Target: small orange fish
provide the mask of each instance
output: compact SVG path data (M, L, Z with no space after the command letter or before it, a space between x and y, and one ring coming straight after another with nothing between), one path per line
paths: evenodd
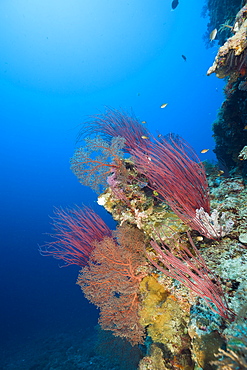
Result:
M141 136L142 139L149 139L149 137L142 135L144 136Z
M247 130L247 124L243 129L243 130Z
M202 149L200 153L202 153L203 154L208 152L210 150L208 149L203 149L203 151Z
M145 124L146 124L146 121L143 121L140 123Z
M159 107L162 108L164 108L169 104L167 103L163 104Z

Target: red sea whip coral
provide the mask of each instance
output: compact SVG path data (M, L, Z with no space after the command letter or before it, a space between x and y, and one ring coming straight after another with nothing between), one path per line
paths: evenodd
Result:
M123 137L125 141L124 151L132 155L138 171L143 174L147 178L149 182L148 186L159 194L160 200L165 201L178 216L189 226L209 238L213 239L217 239L226 235L231 228L232 224L219 215L216 210L210 213L209 190L204 167L191 146L180 137L172 134L165 136L159 135L158 139L154 138L135 116L131 115L111 109L108 109L105 114L102 114L92 117L92 121L87 123L81 134L101 134L105 139L109 140L115 137Z
M106 236L110 237L112 235L111 231L99 215L96 214L91 208L87 207L80 208L78 207L74 209L54 209L55 217L52 217L53 221L54 234L51 234L52 238L56 240L45 244L40 249L41 254L45 256L51 255L55 258L63 260L67 265L75 264L81 266L85 266L87 263L92 251L94 248L94 242L99 242Z
M146 142L142 139L149 136L149 132L139 121L134 115L133 113L130 115L124 112L116 110L111 108L107 108L106 113L92 116L90 121L85 123L84 127L80 133L79 137L87 135L103 135L104 138L110 141L112 138L120 136L125 139L125 145L123 150L128 153L133 149L140 145L144 147Z
M158 193L158 197L166 202L179 217L181 219L192 228L209 238L216 239L225 235L228 229L224 222L221 224L218 213L214 212L210 217L209 190L204 167L191 146L179 136L171 134L164 137L162 135L158 140L154 138L147 143L144 148L140 146L135 148L131 152L138 170L145 175L149 182L149 186Z
M170 245L164 244L160 238L159 243L152 240L150 244L155 251L159 261L156 261L156 257L147 252L147 256L150 262L160 271L166 275L177 280L195 293L204 300L211 309L225 319L233 321L235 316L234 312L230 310L225 299L223 290L219 281L208 268L205 261L196 247L189 233L187 232L191 250L185 245L180 245L179 240L171 240Z

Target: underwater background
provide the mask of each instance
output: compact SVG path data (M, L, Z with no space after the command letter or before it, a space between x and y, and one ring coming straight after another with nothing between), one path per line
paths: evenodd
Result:
M95 193L89 188L82 186L71 172L69 161L73 154L80 125L87 117L104 111L106 106L134 112L153 134L173 132L180 135L192 145L202 160L215 158L213 151L214 145L211 127L224 98L222 89L225 82L214 75L207 77L206 72L213 61L218 49L216 44L210 48L206 48L203 38L208 20L201 16L204 0L182 0L172 12L171 1L111 0L42 0L2 0L0 4L0 103L1 141L1 242L0 276L1 286L0 321L0 369L77 369L103 369L118 368L113 359L97 356L93 344L98 315L97 309L84 298L79 287L75 284L79 269L75 266L60 268L59 260L41 257L37 248L46 242L52 229L49 217L53 214L53 208L85 204L92 207L107 223L110 228L115 228L115 223L103 208L96 203ZM79 367L74 358L85 355ZM210 149L206 154L199 154L202 149ZM124 359L127 370L132 367ZM168 103L166 107L162 110L160 105Z

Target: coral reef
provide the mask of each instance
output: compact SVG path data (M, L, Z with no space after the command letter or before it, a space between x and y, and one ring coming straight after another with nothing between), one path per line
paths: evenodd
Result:
M227 39L223 46L220 47L213 64L208 70L207 75L215 73L217 77L222 78L230 76L230 82L236 81L237 78L242 75L246 75L246 70L247 64L246 60L247 52L247 42L246 37L247 19L247 5L245 5L239 12L236 17L234 24L232 28L233 36Z
M145 174L148 181L148 185L157 195L160 199L165 201L176 215L186 224L208 237L219 237L215 228L204 223L197 215L197 210L202 208L206 214L210 214L209 191L204 168L192 147L180 137L176 135L171 134L166 136L159 135L159 138L148 141L148 145L145 151L138 147L131 152L133 156L135 165L139 173Z
M218 370L232 370L236 369L245 370L247 369L247 337L246 316L246 312L247 306L245 304L239 313L237 320L233 323L225 330L224 335L227 342L225 347L219 349L219 352L214 356L218 359L213 361L212 360L211 364L216 365Z
M229 169L246 176L247 170L246 163L241 161L244 159L240 154L247 141L247 107L246 103L247 93L247 3L239 11L232 26L232 30L233 36L229 37L220 48L213 64L208 70L207 75L214 73L220 78L227 78L228 80L225 90L226 98L221 107L219 112L217 121L213 125L214 136L216 143L215 152L218 159Z
M192 252L190 250L186 245L181 245L178 239L170 243L170 246L162 244L162 241L160 247L156 241L151 241L151 245L158 256L159 265L150 254L147 254L149 261L159 270L166 275L177 280L197 294L199 297L203 298L213 311L217 312L224 318L232 321L234 318L234 314L229 309L224 297L224 295L220 283L208 268L204 260L195 245L190 235L188 233L188 238Z
M244 175L247 173L247 167L246 162L239 157L240 153L247 142L247 130L245 129L247 122L247 91L242 91L237 88L238 81L233 85L235 86L231 93L222 104L218 114L218 119L213 124L214 137L216 145L214 151L218 159L228 171L234 170L234 172Z
M231 36L231 30L236 14L245 3L245 0L206 0L203 8L202 15L204 17L208 16L209 20L207 26L207 30L203 38L205 43L207 47L213 46L214 42L211 41L209 36L213 29L217 29L218 30L217 34L216 39L219 45L223 45L226 40Z
M140 362L138 368L138 370L167 370L171 368L169 367L167 367L164 360L163 353L162 349L157 346L158 345L152 344L151 346L150 355L143 358Z
M188 228L171 210L168 205L158 199L158 193L148 187L148 180L144 175L139 173L136 169L133 161L129 160L125 160L117 171L113 168L112 175L108 177L107 181L109 186L98 198L98 204L102 205L112 216L112 217L122 225L126 222L130 224L135 225L149 235L152 235L154 228L162 233L161 227L166 226L166 235L162 237L169 237L178 232L182 232L188 230Z
M246 315L247 269L247 241L246 237L247 217L247 192L243 178L237 174L227 178L219 176L219 170L212 164L205 169L190 146L175 135L155 138L146 131L136 119L112 110L105 115L100 115L100 126L92 125L91 132L87 122L87 129L92 135L96 126L97 135L93 139L98 143L104 141L104 148L111 148L115 135L118 142L122 142L120 150L110 158L104 155L96 160L93 156L91 171L84 171L84 162L76 155L77 176L80 181L102 169L104 175L97 184L104 189L97 199L119 224L117 230L112 232L101 223L97 234L98 218L93 212L92 217L86 213L83 219L83 210L72 216L61 213L62 221L56 220L58 244L51 244L50 254L62 259L70 255L72 264L79 260L82 253L83 267L77 280L86 297L101 310L99 322L103 329L111 331L115 336L126 339L133 345L142 345L144 356L139 365L139 369L189 370L198 369L213 370L225 363L231 366L229 360L243 362L245 337L246 331L242 330L241 343L231 342L240 329L246 326ZM89 240L90 249L84 252L84 234ZM191 189L191 199L184 193L187 188ZM87 162L90 166L91 155L87 155ZM117 126L112 125L116 114ZM94 180L87 183L94 188ZM119 136L124 131L124 137ZM83 231L79 232L81 224Z
M190 340L185 330L189 321L189 305L187 302L187 311L183 304L186 300L180 300L173 294L171 294L171 287L166 286L158 281L158 276L150 275L143 279L140 285L141 300L142 304L139 312L141 319L140 324L147 328L147 334L151 337L154 342L162 343L172 353L179 351L185 348L189 348Z
M176 370L180 369L187 370L194 370L194 364L191 359L191 355L190 351L184 350L179 356L175 356L171 359L166 355L166 351L162 345L158 343L152 343L150 347L150 353L142 359L139 363L138 370L169 370L173 369Z

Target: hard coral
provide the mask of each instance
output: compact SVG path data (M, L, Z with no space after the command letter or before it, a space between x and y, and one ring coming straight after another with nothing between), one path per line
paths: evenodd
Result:
M222 78L230 76L232 80L236 80L240 75L246 75L247 61L246 63L247 49L247 41L246 37L247 33L247 5L245 5L240 11L237 15L234 25L232 29L234 33L233 37L228 38L224 45L220 47L214 62L207 72L207 76L215 72L217 77Z

